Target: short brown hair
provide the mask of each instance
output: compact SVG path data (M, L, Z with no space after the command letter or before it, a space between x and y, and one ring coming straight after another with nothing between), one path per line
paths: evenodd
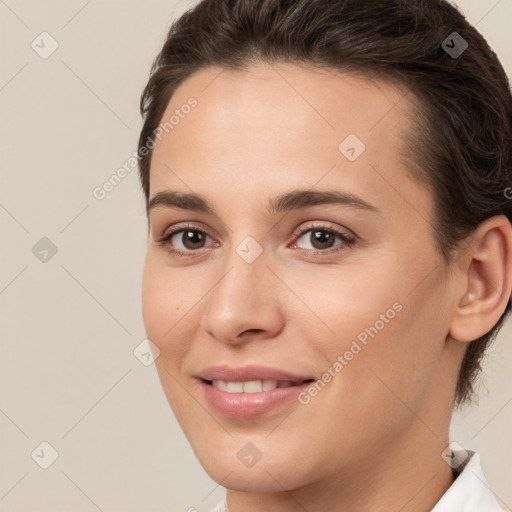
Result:
M433 236L446 262L451 261L454 250L488 217L503 214L512 222L512 203L505 192L512 183L512 98L507 76L497 57L482 36L453 5L443 0L203 0L172 24L162 49L153 63L150 78L142 94L140 107L144 121L139 140L139 163L140 177L147 204L149 193L151 151L146 151L175 89L197 70L214 66L242 70L255 61L303 63L337 70L387 78L406 86L416 99L415 123L418 129L407 141L414 157L413 174L432 190L434 203ZM474 382L480 370L484 351L494 339L511 307L510 296L506 308L493 330L468 345L460 370L455 395L456 406L474 398ZM453 48L464 51L459 55L449 51Z

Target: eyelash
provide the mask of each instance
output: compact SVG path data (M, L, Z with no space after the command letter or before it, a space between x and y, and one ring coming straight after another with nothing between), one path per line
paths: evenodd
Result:
M321 231L333 234L340 239L342 243L330 248L323 250L302 249L300 248L294 249L304 253L316 255L322 255L331 254L350 247L354 245L357 240L353 237L349 236L336 228L324 225L310 225L297 230L292 234L294 243L306 233L312 231ZM163 235L157 240L158 244L166 247L168 252L179 257L193 257L204 248L196 250L183 251L171 248L169 243L173 236L184 231L195 231L214 239L208 232L192 224L185 224L170 232Z

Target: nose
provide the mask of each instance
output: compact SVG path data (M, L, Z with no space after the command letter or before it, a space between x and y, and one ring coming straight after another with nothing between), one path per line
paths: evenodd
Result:
M225 266L220 278L207 295L201 318L201 325L202 329L217 340L232 345L239 345L255 339L261 340L274 337L282 330L284 323L283 311L279 301L279 281L274 274L268 267L268 260L264 252L254 261L250 263L244 260L234 249L225 262Z

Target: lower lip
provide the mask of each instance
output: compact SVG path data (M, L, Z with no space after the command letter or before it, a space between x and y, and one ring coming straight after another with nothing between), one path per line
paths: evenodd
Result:
M235 418L249 418L265 414L266 413L284 402L297 398L300 393L311 384L311 382L289 387L277 388L273 390L253 393L231 393L218 388L201 380L201 385L206 399L210 406L217 412L225 416Z

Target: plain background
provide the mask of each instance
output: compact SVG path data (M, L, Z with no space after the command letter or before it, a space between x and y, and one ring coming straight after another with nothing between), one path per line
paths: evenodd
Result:
M151 62L161 46L170 22L195 2L168 0L139 1L89 0L33 2L26 0L0 0L0 40L2 60L0 71L1 147L0 226L1 230L0 301L0 511L148 512L209 510L225 493L201 468L171 412L153 366L144 366L132 353L145 337L141 313L141 276L146 240L144 208L136 168L101 201L93 198L92 189L103 184L133 154L141 124L138 108L140 93L147 80ZM489 484L506 508L512 511L512 393L510 376L512 369L511 323L501 333L487 360L479 407L454 416L452 439L480 453ZM512 69L512 0L461 0L458 4L496 50L509 74ZM58 42L58 49L45 60L30 45L45 30ZM45 440L58 452L58 459L44 470L31 457L32 451L49 458L50 451L39 446ZM33 252L32 248L46 236L58 250L43 263Z

